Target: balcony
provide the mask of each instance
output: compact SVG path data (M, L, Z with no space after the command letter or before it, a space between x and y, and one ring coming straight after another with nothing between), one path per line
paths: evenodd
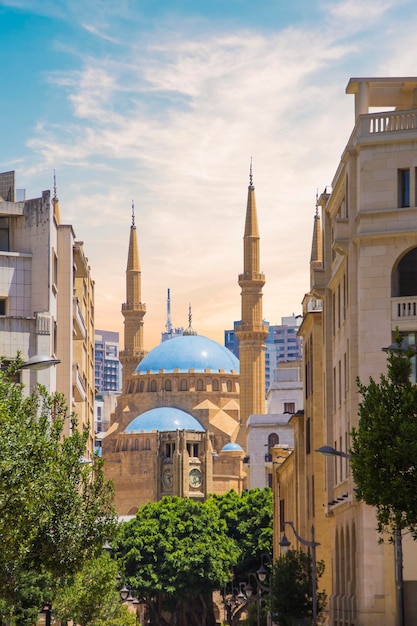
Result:
M348 251L349 237L349 224L347 218L335 218L333 225L333 250L342 255L346 255Z
M406 296L404 297L391 298L391 321L394 329L397 325L400 331L408 331L417 329L417 296Z
M85 339L86 335L86 328L83 316L80 309L79 305L79 301L78 297L74 296L73 299L73 335L74 339Z
M77 402L84 402L86 399L86 393L85 384L78 364L74 363L73 366L73 381L72 383L74 400Z
M374 113L361 115L358 119L348 143L347 150L351 149L358 144L373 144L379 141L383 142L396 141L404 138L404 134L417 138L417 113L415 108L411 109Z

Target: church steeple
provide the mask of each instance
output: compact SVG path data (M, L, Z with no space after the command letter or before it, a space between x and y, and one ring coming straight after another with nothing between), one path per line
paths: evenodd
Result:
M143 319L146 312L146 305L141 302L141 275L135 218L134 204L132 200L132 216L126 273L126 301L122 306L122 313L124 317L124 350L119 353L120 361L122 365L122 370L123 390L125 390L126 383L133 374L138 364L146 354L143 344Z
M265 341L268 335L267 326L263 324L262 311L262 288L265 283L265 276L260 271L260 242L255 194L252 172L252 160L251 160L244 236L244 273L239 275L239 284L241 288L241 322L237 329L236 335L239 340L240 377L240 415L241 427L237 442L246 449L246 422L251 414L265 414Z

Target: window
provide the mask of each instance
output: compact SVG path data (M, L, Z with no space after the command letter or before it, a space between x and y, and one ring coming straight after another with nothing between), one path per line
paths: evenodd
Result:
M410 169L398 169L398 207L410 207Z
M187 381L186 379L182 379L180 383L180 391L187 391L188 387L187 385Z
M165 454L166 458L170 459L174 457L173 456L175 451L175 443L166 443L165 448Z
M271 433L268 437L268 446L269 448L274 447L274 446L279 444L279 437L277 433Z
M171 381L172 380L168 379L165 382L165 391L170 391L172 390Z
M227 382L227 390L228 392L232 392L232 383L229 379Z
M144 391L144 381L140 381L139 390L140 393L143 393Z
M5 298L0 298L0 316L5 316L6 314L6 302L7 302Z
M187 443L187 451L190 457L197 458L198 458L199 448L199 447L198 443Z
M204 383L202 379L198 379L197 382L197 391L203 391L204 389Z
M155 392L157 391L157 387L156 380L152 380L150 386L150 390L151 392Z
M311 450L311 421L309 416L306 421L305 439L306 449L306 455L310 454Z
M9 251L9 218L5 217L1 217L0 220L0 250L5 251Z
M288 413L293 414L295 413L295 402L284 402L284 413Z
M212 390L215 391L219 391L219 381L216 379L214 379L212 385Z

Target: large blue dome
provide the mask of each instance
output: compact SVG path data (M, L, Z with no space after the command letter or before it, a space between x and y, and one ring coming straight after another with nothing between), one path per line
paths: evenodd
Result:
M203 427L191 414L179 409L171 407L159 407L144 412L133 419L125 429L124 433L134 433L158 431L161 432L181 430L191 430L201 432L206 432Z
M226 373L239 373L239 361L231 351L212 340L198 335L176 337L163 342L147 354L135 369L136 374L143 374L148 372L157 373L161 370L170 373L176 368L180 372L188 372L191 368L196 372L203 372L207 370L218 373L221 369Z

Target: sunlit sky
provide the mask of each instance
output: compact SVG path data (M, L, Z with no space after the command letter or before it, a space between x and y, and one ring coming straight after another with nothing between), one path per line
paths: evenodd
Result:
M251 156L261 239L261 269L266 275L263 303L264 319L279 324L282 316L301 313L301 300L309 288L309 262L316 192L330 185L355 120L353 97L344 93L350 77L409 76L417 75L417 3L413 0L117 0L0 0L0 171L16 170L17 187L26 189L27 198L40 196L43 189L53 189L53 170L56 174L62 223L72 223L78 240L83 241L96 285L96 328L119 331L123 342L123 320L120 310L125 298L125 275L132 203L134 199L142 274L142 299L147 305L144 334L146 350L156 346L165 327L167 288L171 289L171 315L174 326L187 326L189 302L192 307L192 325L198 332L223 343L223 331L240 318L240 289L236 280L243 267L243 234Z

